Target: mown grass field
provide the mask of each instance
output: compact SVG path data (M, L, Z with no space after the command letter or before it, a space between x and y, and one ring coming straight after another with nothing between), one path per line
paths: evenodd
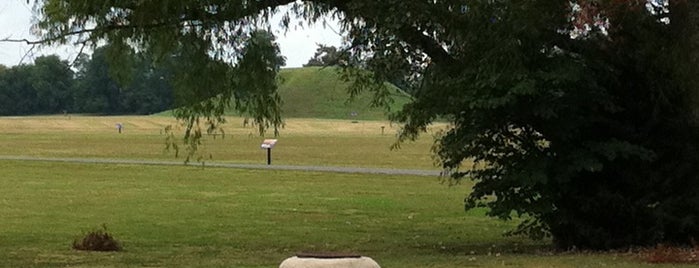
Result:
M438 183L435 178L406 176L364 175L278 171L257 171L209 168L55 163L0 161L4 175L0 183L0 264L7 267L275 267L285 258L299 251L351 251L369 255L386 267L644 267L633 254L569 254L551 255L544 241L540 244L519 238L503 237L501 233L514 225L483 217L483 211L463 212L460 203L469 185L450 187ZM70 250L70 242L81 233L103 224L123 243L124 251L115 253L91 253Z
M483 210L463 212L462 201L472 185L467 182L454 186L443 185L438 178L428 177L210 168L183 166L150 166L33 162L0 160L0 267L276 267L283 259L301 251L347 251L360 253L373 257L384 267L680 267L671 265L647 265L634 253L552 253L547 241L535 242L520 237L503 237L502 233L514 226L516 222L503 222L485 217ZM60 117L0 118L0 154L54 157L87 157L171 159L172 155L162 154L163 144L159 130L171 120L159 117ZM418 163L429 160L430 138L407 145L397 153L387 150L394 136L380 134L381 122L361 122L357 124L341 121L307 120L289 120L275 151L276 161L288 164L304 164L414 168L430 168L432 164ZM236 126L233 118L226 139L217 139L207 146L216 161L262 161L264 155L258 146L261 139L253 129ZM82 233L103 224L123 243L124 251L115 253L80 252L70 249L71 241ZM334 155L325 150L281 153L289 147L297 150L315 144L327 144L347 153ZM118 135L113 125L118 122L125 124L125 132ZM357 148L365 148L362 154L348 153ZM249 154L244 152L248 143L252 143Z
M75 116L38 116L36 117L8 117L0 118L0 155L16 155L54 157L85 157L108 158L184 160L181 156L176 159L173 151L165 151L165 136L162 131L166 125L177 125L172 118L153 116L97 117ZM278 144L273 150L273 163L283 165L355 166L360 167L377 167L419 169L436 169L430 151L432 140L430 133L418 141L404 144L400 150L389 150L394 141L397 126L381 121L360 121L356 123L346 120L287 119L285 128L281 130ZM231 117L225 127L225 136L207 136L200 152L205 161L240 163L266 163L266 152L259 147L264 137L260 136L256 127L244 126L241 118ZM124 125L124 133L118 134L115 126L118 122ZM382 136L382 125L385 131ZM181 135L181 127L177 133Z

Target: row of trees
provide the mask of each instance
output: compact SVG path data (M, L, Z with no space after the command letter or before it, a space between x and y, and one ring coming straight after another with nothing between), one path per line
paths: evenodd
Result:
M147 114L161 111L171 108L173 101L172 87L169 81L170 74L166 69L153 67L153 60L144 54L130 53L122 56L129 58L129 72L120 74L120 83L111 77L118 77L110 68L107 62L107 47L96 48L91 58L82 54L75 62L75 72L66 60L65 62L55 55L38 57L34 63L8 67L0 65L0 115L54 114L67 112L74 113L115 114Z

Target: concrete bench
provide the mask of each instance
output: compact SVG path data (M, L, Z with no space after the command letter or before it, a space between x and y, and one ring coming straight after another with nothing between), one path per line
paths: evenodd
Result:
M380 268L380 266L371 258L355 254L331 253L300 253L293 257L288 258L280 264L279 268Z

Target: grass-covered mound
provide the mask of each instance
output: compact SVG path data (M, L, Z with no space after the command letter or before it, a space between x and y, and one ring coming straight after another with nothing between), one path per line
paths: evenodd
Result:
M386 120L388 117L384 108L372 108L370 104L372 97L372 92L363 92L351 101L348 91L349 83L343 81L337 68L329 67L323 68L317 67L281 69L280 74L280 82L278 90L283 101L282 112L282 118L306 118L329 119L370 120ZM391 91L394 101L390 108L391 112L400 110L404 104L408 102L410 97L393 85L387 84ZM231 108L226 115L241 116L238 112ZM171 111L165 111L157 115L171 115Z
M287 118L315 118L338 119L381 120L387 118L385 112L382 108L370 108L371 93L365 92L359 95L353 101L349 102L348 84L342 80L336 68L307 67L303 68L283 69L280 73L282 81L279 87L279 92L284 102L283 107L283 116ZM409 101L409 97L394 86L390 85L395 101L391 107L391 111L396 111ZM351 115L356 112L356 116Z

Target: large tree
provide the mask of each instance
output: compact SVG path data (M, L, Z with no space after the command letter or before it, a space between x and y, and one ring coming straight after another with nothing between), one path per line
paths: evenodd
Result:
M76 111L85 113L106 114L118 114L124 112L120 104L122 88L110 72L110 67L107 61L107 52L109 47L99 47L94 50L94 52L90 58L85 57L77 59L79 70L76 81L75 94ZM124 68L129 70L133 67L131 62L127 63L122 62ZM128 53L123 53L122 57L131 59L133 54L129 50Z
M0 115L15 115L60 113L70 108L72 104L71 90L73 89L73 72L70 68L67 62L60 60L58 56L53 55L51 56L43 56L36 59L34 64L26 64L7 68L0 65Z
M30 81L33 89L36 93L36 99L31 100L35 102L37 107L32 113L51 114L64 112L72 106L73 77L74 73L70 68L68 62L60 60L55 54L50 56L43 56L36 59L31 67Z
M377 105L389 100L383 81L400 79L413 88L415 100L393 118L405 124L400 140L413 139L435 119L446 119L452 124L437 140L435 152L456 180L467 177L476 181L473 192L466 198L466 207L488 206L489 215L505 219L518 215L525 219L516 232L538 237L551 234L558 247L610 248L666 242L688 243L699 235L699 136L697 130L697 46L699 34L699 2L684 0L653 1L637 0L438 0L432 1L376 0L245 0L133 1L43 0L41 26L44 42L74 42L90 44L105 40L119 47L133 46L160 56L180 51L189 63L176 90L188 98L186 112L178 114L194 127L200 115L217 124L224 106L233 96L238 107L251 113L261 126L277 127L280 123L272 73L278 65L269 54L248 53L257 43L248 41L260 27L269 27L271 14L280 12L279 6L289 5L285 16L297 16L313 23L325 16L337 16L350 40L343 49L350 56L344 65L346 77L354 82L353 93L363 89L375 92ZM465 166L471 160L475 166Z
M118 49L121 66L114 68L108 59L116 52L109 44L95 49L91 57L81 56L76 60L78 71L76 78L76 85L74 90L75 104L73 111L84 113L113 114L149 114L166 110L172 108L173 101L172 82L173 78L169 68L176 64L176 58L172 56L161 59L159 66L155 66L154 59L145 52L138 53L129 49Z
M37 107L36 103L37 95L31 84L31 79L32 67L27 65L19 65L8 69L0 73L0 115L23 115L35 113Z

